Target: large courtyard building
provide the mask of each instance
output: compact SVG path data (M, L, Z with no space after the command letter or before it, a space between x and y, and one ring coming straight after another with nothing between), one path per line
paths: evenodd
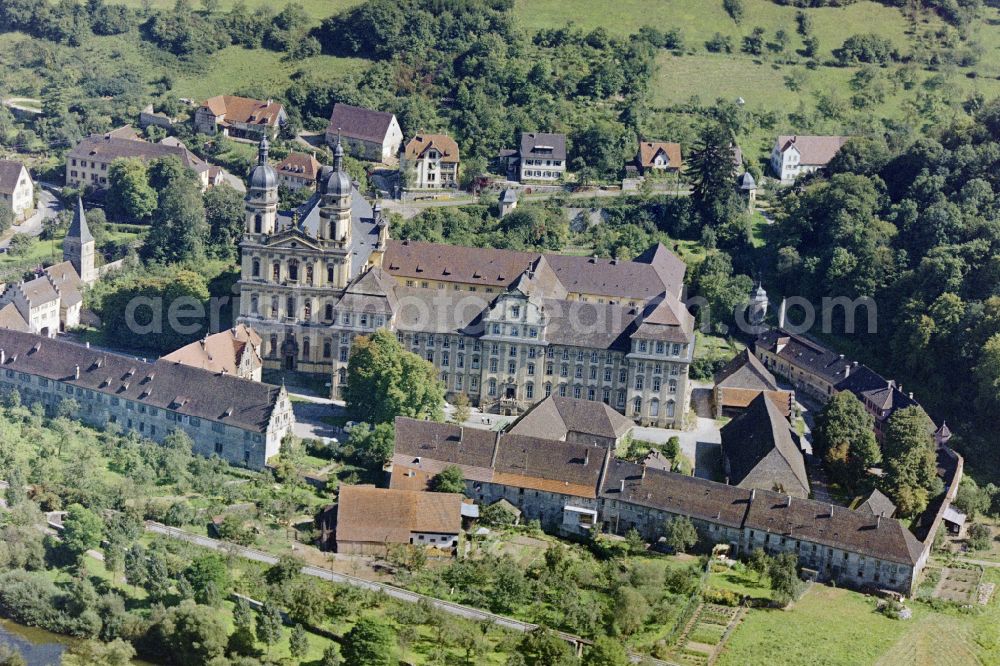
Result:
M389 240L387 222L357 192L342 167L342 148L337 145L334 168L321 168L316 195L290 218L278 217L277 176L267 162L263 144L259 165L251 173L243 248L240 321L252 326L263 338L264 367L329 375L335 396L346 382L348 360L353 339L382 328L394 331L404 347L436 365L450 395L467 394L474 404L495 412L519 413L550 395L600 401L642 423L665 426L681 424L688 395L688 371L694 348L694 320L680 300L686 265L660 244L631 261L452 246L440 244Z

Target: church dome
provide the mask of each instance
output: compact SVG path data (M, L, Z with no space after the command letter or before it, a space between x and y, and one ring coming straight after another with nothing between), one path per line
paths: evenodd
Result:
M258 163L251 172L249 179L249 185L250 189L276 189L278 186L278 179L275 170L267 163L267 159L269 144L265 135L261 140L259 146Z
M344 150L342 146L340 137L338 133L338 139L334 151L334 168L327 181L325 191L327 195L339 197L349 195L352 190L352 183L348 174L343 171L343 164Z

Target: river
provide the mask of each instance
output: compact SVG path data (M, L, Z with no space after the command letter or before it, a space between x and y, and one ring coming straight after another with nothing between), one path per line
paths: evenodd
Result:
M29 666L59 666L62 653L73 643L73 639L48 632L44 630L16 624L0 617L0 641L11 645L17 648L25 659Z

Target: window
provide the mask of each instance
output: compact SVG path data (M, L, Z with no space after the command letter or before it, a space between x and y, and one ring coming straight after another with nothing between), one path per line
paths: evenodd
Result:
M332 345L330 341L326 340L323 344L323 358L330 358L332 354Z
M652 387L654 392L659 392L661 389L661 378L659 377L654 377L653 380L653 385Z
M217 441L214 445L214 452L220 456L223 452L223 445L222 443Z
M254 258L252 262L252 276L256 278L260 276L260 263L259 259Z
M636 397L633 402L633 415L641 415L642 405L642 401L640 397Z
M275 281L280 281L280 262L274 262L272 266L272 279Z
M589 372L589 378L594 381L597 377L597 367L595 366L591 366Z
M644 386L644 379L642 375L637 375L635 378L635 382L634 386L635 390L643 390Z
M508 374L512 374L512 375L516 373L516 362L514 361L510 361L508 362L508 366L507 368Z
M562 364L560 368L560 376L563 377L567 377L568 375L568 365L564 364Z
M456 364L459 369L463 369L464 367L464 355L462 354L457 354Z
M450 355L448 351L443 351L441 359L441 366L446 367L450 365Z
M534 363L528 363L527 366L527 375L532 376L535 374L535 367Z
M347 362L349 355L349 349L346 347L341 347L339 353L339 362Z
M659 340L656 344L656 353L659 354L663 354L664 352L665 346L663 342Z
M490 379L488 385L488 396L496 396L497 384L495 379Z
M259 310L259 302L258 297L255 295L251 297L251 314L258 314Z
M288 296L286 304L286 316L290 317L294 317L296 308L295 305L295 298L292 296Z
M553 373L553 363L549 362L547 362L545 366L545 374L548 375L552 375Z
M552 387L551 384L546 383L544 389L545 397L547 397L551 396Z
M311 319L312 315L312 299L307 298L304 302L304 318L307 320Z
M612 369L608 368L604 370L604 374L603 378L605 382L610 382L612 375L611 370Z
M625 390L619 390L617 397L617 405L620 407L624 407L626 398Z
M651 417L657 417L659 414L659 400L653 399L650 404L650 413L649 411Z
M463 376L459 375L454 378L454 384L455 390L459 391L462 390L463 380Z
M501 328L500 324L496 323L494 323L492 327L492 330L493 334L498 335L501 333Z
M310 355L310 341L309 337L304 337L302 343L302 359L308 359Z
M595 390L594 388L588 388L588 395L587 399L592 401L595 400L596 395Z
M495 357L490 359L489 367L489 371L492 372L497 372L498 370L498 361Z
M324 310L324 319L327 321L332 321L334 317L334 309L332 304L326 304Z
M334 267L331 265L327 265L327 283L334 283Z
M574 398L579 399L580 399L581 395L581 387L579 386L574 386L574 390L573 392Z
M560 384L559 387L559 393L560 397L565 397L566 395L566 385L564 384Z
M604 388L602 394L602 401L605 405L610 403L610 389L606 388Z
M472 369L479 369L480 367L480 363L479 356L475 355L472 358L472 360L471 365Z
M643 353L647 351L647 341L643 340L640 340L638 344L639 352Z
M668 394L676 394L677 390L677 381L674 379L670 379L668 383Z
M619 383L623 383L627 382L627 370L623 368L619 370Z
M675 413L675 403L672 401L668 401L666 404L666 416L669 418L673 418Z
M314 269L312 265L307 265L306 270L306 283L312 285L314 278Z
M520 317L520 307L518 306L512 306L510 311L511 317L516 319Z
M575 368L575 372L574 374L576 379L581 379L583 375L583 367L581 366L576 366Z
M526 399L533 399L534 393L533 384L529 383L525 385L525 395Z

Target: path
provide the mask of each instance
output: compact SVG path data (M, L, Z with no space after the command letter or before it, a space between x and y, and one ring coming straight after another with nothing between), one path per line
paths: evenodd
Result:
M990 568L1000 568L1000 562L991 561L962 557L957 557L956 560L963 562L977 565Z
M33 215L19 224L12 227L8 234L4 234L5 238L0 241L0 248L7 248L14 235L25 235L31 237L37 237L43 232L43 220L56 217L63 208L61 203L50 188L51 186L38 182L35 187L38 194L38 204Z
M471 620L491 623L513 631L525 633L537 629L538 625L495 614L479 609L431 597L386 584L376 582L310 565L304 565L301 569L302 574L341 584L345 584L376 592L381 592L392 598L409 603L427 603L444 612ZM193 534L148 520L145 525L147 531L221 552L232 552L244 558L270 565L278 563L278 557L259 550ZM645 663L660 666L677 666L668 662L640 655L630 655L633 663ZM563 632L555 632L559 637L573 645L590 644L589 640Z

